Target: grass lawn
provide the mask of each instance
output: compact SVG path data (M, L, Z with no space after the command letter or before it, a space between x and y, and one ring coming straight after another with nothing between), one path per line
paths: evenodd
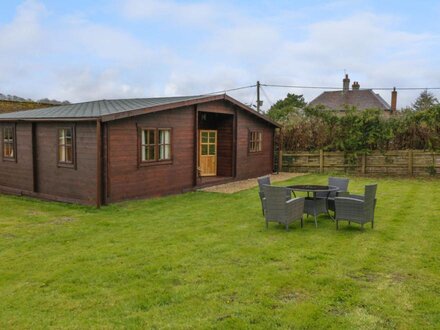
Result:
M440 321L440 181L407 179L375 179L351 177L350 192L362 193L364 184L374 182L379 184L375 229L371 230L368 224L363 232L354 223L350 228L344 221L337 232L334 224L323 215L316 230L311 217L302 230L297 222L288 232L273 222L266 231L256 188L231 195L199 192L151 200L127 202L97 209L0 195L0 328L174 328L336 328L439 328ZM289 183L324 183L328 178L319 174L294 178Z

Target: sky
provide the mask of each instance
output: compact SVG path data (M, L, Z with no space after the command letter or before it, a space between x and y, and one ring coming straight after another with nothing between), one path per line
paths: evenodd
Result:
M314 1L261 0L221 1L131 0L60 1L56 0L0 0L0 93L35 99L47 98L77 102L104 99L185 95L196 95L256 84L257 79L264 84L342 87L344 72L348 73L352 81L359 81L361 88L374 87L440 87L440 1L364 1L360 0ZM288 93L302 94L309 102L323 90L263 87L262 94L265 109ZM255 103L256 95L255 87L228 93L247 104ZM398 107L409 106L421 91L399 91ZM391 91L378 91L389 104ZM438 98L440 91L433 90Z

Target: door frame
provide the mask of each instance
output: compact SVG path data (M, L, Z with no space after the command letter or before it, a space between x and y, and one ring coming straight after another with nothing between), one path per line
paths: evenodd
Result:
M199 176L202 177L210 177L217 176L218 160L218 130L216 129L199 129L198 132L198 147L197 156L198 162ZM207 174L202 174L201 166L200 162L202 146L202 132L215 132L215 169L215 173ZM209 140L209 135L208 138Z

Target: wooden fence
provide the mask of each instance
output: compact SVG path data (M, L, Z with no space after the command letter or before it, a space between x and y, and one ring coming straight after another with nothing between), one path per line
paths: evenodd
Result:
M374 151L369 154L363 154L353 158L348 157L342 152L326 152L322 151L316 152L297 152L293 153L284 151L281 156L276 157L276 164L282 159L282 170L289 172L340 172L364 174L385 175L400 175L429 176L440 175L440 153L429 152L417 150L404 150L388 151L384 153L378 151Z

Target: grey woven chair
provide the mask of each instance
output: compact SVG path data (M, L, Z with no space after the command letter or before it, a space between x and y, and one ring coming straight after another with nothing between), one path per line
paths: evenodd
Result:
M346 197L335 197L335 215L336 227L338 230L338 222L342 220L348 221L349 223L353 222L361 224L363 229L365 223L371 222L371 227L374 228L374 215L376 203L376 198L377 184L365 185L365 191L364 195L349 195Z
M265 185L271 185L270 176L268 175L260 177L256 180L258 181L259 189L259 195L261 203L263 216L265 212L265 201L263 187ZM285 194L286 194L286 200L292 199L291 198L291 191L289 190L287 190Z
M339 188L337 191L333 191L329 193L322 192L318 192L316 196L318 198L326 198L327 200L327 209L333 211L334 213L335 209L335 197L342 195L348 195L348 189L349 179L347 178L329 177L328 181L328 185L331 186L335 186Z
M265 210L264 214L266 222L266 229L268 226L269 222L277 222L285 225L286 232L289 228L289 225L296 220L300 220L301 226L303 228L303 222L304 198L302 197L286 200L286 190L290 190L284 187L280 187L267 185L263 185L263 189L265 201Z

